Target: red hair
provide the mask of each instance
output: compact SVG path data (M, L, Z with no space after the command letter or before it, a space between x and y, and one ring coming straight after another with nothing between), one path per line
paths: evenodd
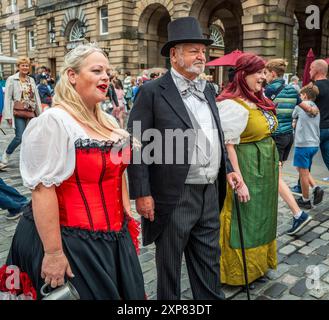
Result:
M239 57L236 63L235 75L233 81L228 85L217 99L217 101L222 101L226 99L244 98L256 104L260 108L267 111L271 111L275 114L275 104L269 99L264 96L263 91L255 92L251 91L246 81L245 77L248 75L253 74L265 68L265 61L260 57L254 54L250 53L245 53Z

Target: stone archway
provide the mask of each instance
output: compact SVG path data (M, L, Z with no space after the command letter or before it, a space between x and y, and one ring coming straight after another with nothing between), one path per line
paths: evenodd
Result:
M139 62L139 70L157 67L168 67L168 62L160 53L162 47L167 40L167 25L171 20L171 16L166 6L160 3L153 3L150 1L151 4L147 5L141 13L138 25L138 40Z
M312 48L314 53L317 58L326 55L329 46L328 39L329 35L328 28L328 16L327 23L325 17L328 12L328 5L326 0L306 0L302 1L292 0L279 0L278 7L286 17L292 19L296 18L298 22L298 58L297 75L302 76L307 54L309 49ZM322 27L320 30L314 29L311 30L306 27L306 21L308 17L306 13L306 8L311 5L317 5L322 13L321 19L322 21ZM285 24L284 28L284 36L286 47L285 56L290 61L292 61L292 51L289 44L293 42L294 25L289 24Z
M240 0L224 1L226 0L195 0L191 8L190 15L198 19L204 32L208 37L210 33L209 29L214 22L219 20L222 24L225 48L225 53L238 49L242 50L243 42L243 33L241 19L243 12L242 5Z
M322 20L322 39L321 44L322 42L321 49L321 56L324 58L328 58L329 56L329 3L324 11L324 12Z
M294 15L295 8L296 2L296 0L278 0L278 4L277 6L279 11L284 13L286 16L290 17Z
M79 27L80 24L84 24L88 30L87 19L84 10L80 7L72 7L66 11L60 30L60 35L64 38L65 42L65 53L75 48L78 44L83 43L84 39L84 35L80 34ZM71 36L72 34L73 30L76 36Z
M209 60L213 60L214 58L222 56L225 54L238 49L243 50L243 32L242 21L243 11L241 1L237 0L228 1L224 0L195 0L192 5L190 15L198 19L205 35L205 36L213 38L212 32L214 27L222 37L222 46L220 43L210 46L209 51ZM214 78L216 83L221 84L227 80L228 68L209 67L209 72Z
M69 9L68 9L65 14L60 31L61 36L68 36L68 33L74 22L78 20L86 24L87 22L86 16L84 10L80 7L73 7Z

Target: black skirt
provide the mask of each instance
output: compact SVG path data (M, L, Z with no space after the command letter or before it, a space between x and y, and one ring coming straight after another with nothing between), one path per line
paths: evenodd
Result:
M138 300L145 299L144 282L142 272L136 252L125 222L121 232L96 232L74 228L65 227L61 227L63 249L68 260L73 273L75 277L69 280L77 290L82 300L125 300L129 299ZM37 298L41 299L40 289L44 285L44 281L41 277L41 266L44 254L42 243L39 236L33 218L32 209L30 205L25 211L17 227L9 253L6 264L18 266L20 270L27 273L30 278L37 293Z

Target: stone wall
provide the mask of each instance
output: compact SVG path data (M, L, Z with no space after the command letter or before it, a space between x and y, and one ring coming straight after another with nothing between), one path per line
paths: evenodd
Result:
M35 0L37 6L26 8L26 0L18 0L19 14L19 21L16 21L17 29L8 30L9 21L14 20L18 17L8 13L7 8L9 1L1 1L0 34L2 41L2 55L21 56L27 55L33 58L34 65L48 65L55 61L57 74L62 64L64 55L75 44L70 44L68 38L71 28L75 21L84 22L87 27L86 41L96 41L108 52L111 64L121 72L129 70L135 75L145 68L168 65L168 61L160 56L160 50L167 38L166 26L169 21L183 16L194 16L199 19L206 36L209 36L209 27L217 18L222 22L225 30L225 52L229 52L237 48L246 51L252 51L266 58L284 57L292 64L293 30L296 16L300 25L299 34L299 69L301 73L308 49L312 47L317 56L329 57L329 0L308 0L304 1L288 0L152 0L105 0L91 1L87 0L71 1ZM321 10L321 30L308 30L305 26L305 10L308 4L317 4ZM107 7L109 16L109 32L105 35L100 35L99 12L99 7ZM51 17L55 20L56 39L54 43L49 43L48 21ZM33 51L29 49L27 32L34 29L36 45ZM17 33L18 51L12 53L11 38L12 32ZM208 51L214 56L223 54L221 50L212 49ZM13 71L11 65L5 65L4 69L7 76Z

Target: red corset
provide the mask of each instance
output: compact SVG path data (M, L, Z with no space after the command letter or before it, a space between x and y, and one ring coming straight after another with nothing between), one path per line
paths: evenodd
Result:
M124 215L122 199L122 175L127 165L131 155L131 151L130 146L125 146L120 150L114 150L111 145L106 145L88 140L78 140L76 144L76 165L73 175L62 183L56 190L59 204L60 224L64 226L80 228L95 231L119 231L122 227L124 219Z

